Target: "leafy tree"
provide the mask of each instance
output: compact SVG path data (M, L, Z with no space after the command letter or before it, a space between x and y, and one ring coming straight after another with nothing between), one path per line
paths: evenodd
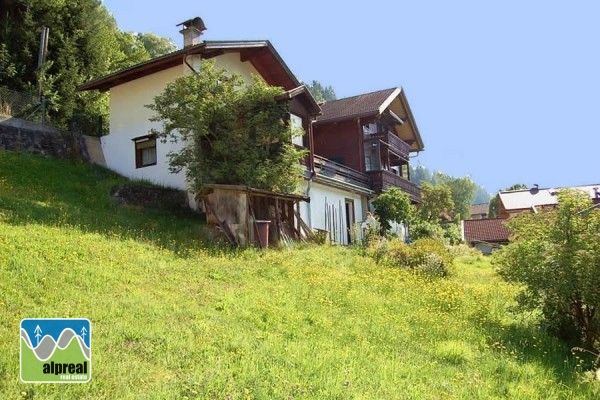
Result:
M309 90L315 99L319 102L327 101L336 100L336 95L334 89L330 86L322 86L317 80L313 80L311 84L307 85Z
M49 115L51 122L60 126L66 126L73 113L94 114L107 112L106 94L90 92L81 93L76 90L78 85L90 79L104 75L111 71L119 48L117 37L119 33L116 22L99 0L73 0L69 1L49 0L29 0L29 12L24 13L16 20L7 21L3 19L0 34L0 42L5 43L4 52L10 55L8 74L0 74L0 85L9 86L12 90L35 92L39 75L44 95L51 100ZM39 44L39 34L42 27L48 27L50 31L48 45L47 61L43 71L37 71L37 59Z
M456 178L440 172L434 172L433 179L436 184L439 184L449 186L452 193L452 199L454 203L454 219L467 218L470 216L470 207L473 203L475 193L477 186L471 179L470 177Z
M417 185L421 185L423 181L426 182L433 183L433 179L432 174L427 167L419 164L416 168L411 166L410 176L410 180Z
M177 46L171 39L158 36L153 33L138 33L137 38L142 44L145 49L152 59L153 58L167 54L177 50Z
M433 185L428 182L421 182L421 204L419 205L418 214L423 221L439 223L441 214L450 214L454 207L454 203L452 199L452 193L450 187L446 185Z
M600 306L600 211L591 209L592 203L588 196L581 192L564 190L558 193L559 204L557 209L536 214L527 214L508 220L508 227L512 233L511 243L499 252L495 259L499 273L505 280L521 285L524 289L518 300L521 307L528 310L541 309L544 320L552 331L565 339L578 339L590 348L598 348L600 337L600 325L596 313Z
M289 113L288 103L276 99L283 89L268 86L258 78L246 85L238 74L228 74L225 70L217 68L210 62L204 62L201 73L182 77L169 84L149 107L156 115L150 120L162 123L162 128L152 130L160 139L183 143L181 151L170 154L170 170L175 173L185 169L187 179L193 190L197 191L206 183L243 184L258 188L287 193L295 191L301 179L301 168L299 161L306 152L296 150L291 141L293 133L287 121Z
M413 220L415 215L415 211L414 207L411 203L410 198L407 193L404 192L398 188L393 187L381 194L373 201L374 211L380 222L381 228L380 234L383 236L386 232L390 230L391 226L390 222L400 223L406 225L410 224Z
M473 204L481 204L488 203L491 199L490 193L487 192L483 187L478 185L476 189L474 197Z
M490 200L488 212L488 217L491 218L497 218L498 214L499 197L495 196ZM504 191L518 190L527 189L527 186L523 184L514 184L508 188L503 190Z

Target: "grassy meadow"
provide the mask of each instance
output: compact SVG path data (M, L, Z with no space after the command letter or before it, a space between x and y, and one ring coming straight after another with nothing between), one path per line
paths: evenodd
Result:
M535 316L511 312L516 289L500 281L485 257L465 254L456 261L456 274L448 279L429 280L402 270L379 267L354 248L300 245L292 249L234 251L206 244L200 219L113 205L108 194L112 186L126 180L103 169L76 162L67 162L0 151L0 399L297 399L587 399L600 397L600 385L583 379L586 361L571 355L569 347L549 337L537 328ZM19 378L19 324L22 318L63 317L89 318L92 323L92 382L85 384L23 384Z

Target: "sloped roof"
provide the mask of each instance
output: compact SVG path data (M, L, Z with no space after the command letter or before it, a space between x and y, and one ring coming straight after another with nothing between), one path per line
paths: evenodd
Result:
M495 219L487 219L463 220L464 240L468 242L480 242L497 243L508 242L510 234L509 230L502 224L507 220L505 219L493 218Z
M594 185L590 185L556 188L535 188L511 191L503 191L499 192L500 200L506 210L512 210L529 209L535 206L535 207L558 204L558 198L556 195L560 190L569 189L581 190L589 195L591 199L595 198L595 188L600 190L600 184L592 184Z
M411 140L411 151L420 151L424 150L424 144L409 104L403 89L399 87L396 87L340 99L329 101L321 104L322 114L316 121L316 125L331 123L345 120L382 115L386 110L403 125L405 121L411 128L412 135ZM401 118L394 114L391 109L393 103L397 99L407 114Z
M489 209L489 203L479 203L481 204L476 204L471 206L470 213L472 215L474 215L487 214Z
M242 61L250 61L263 78L272 86L281 86L286 90L290 90L300 86L300 83L268 40L257 41L249 40L242 41L207 41L172 52L132 66L108 75L85 83L79 86L77 90L96 90L105 91L113 87L178 65L182 65L185 57L200 54L205 60L222 54L226 52L238 52Z
M324 114L317 119L317 123L336 120L343 119L349 116L358 117L378 114L380 111L380 107L388 101L394 92L399 92L400 88L391 88L378 91L326 102L320 105Z

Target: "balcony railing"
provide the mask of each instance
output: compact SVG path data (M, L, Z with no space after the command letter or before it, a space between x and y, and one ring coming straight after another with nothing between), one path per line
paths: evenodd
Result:
M390 187L398 187L405 192L408 193L412 201L419 204L421 200L421 192L419 187L415 184L389 171L381 170L383 171L370 171L368 174L371 180L371 186L373 190L379 193Z
M314 158L315 170L317 174L340 181L348 183L368 189L370 188L370 180L368 175L325 158L315 154Z
M408 159L410 151L410 145L405 142L397 136L392 133L388 132L384 132L372 134L365 134L364 137L365 140L369 140L373 139L380 140L387 144L390 149L399 155Z

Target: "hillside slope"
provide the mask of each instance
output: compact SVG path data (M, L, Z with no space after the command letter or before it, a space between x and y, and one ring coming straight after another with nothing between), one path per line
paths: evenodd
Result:
M379 268L356 250L336 247L306 247L277 251L229 251L205 246L197 219L114 206L107 193L112 185L126 180L94 166L0 152L0 398L71 399L299 398L414 398L418 399L511 398L592 398L598 395L597 386L577 383L578 361L568 354L568 349L537 331L529 319L508 313L514 288L500 282L484 259L472 259L458 266L458 276L448 280L427 281L400 270ZM63 317L89 318L92 323L92 382L78 385L32 385L19 382L19 324L22 318Z

